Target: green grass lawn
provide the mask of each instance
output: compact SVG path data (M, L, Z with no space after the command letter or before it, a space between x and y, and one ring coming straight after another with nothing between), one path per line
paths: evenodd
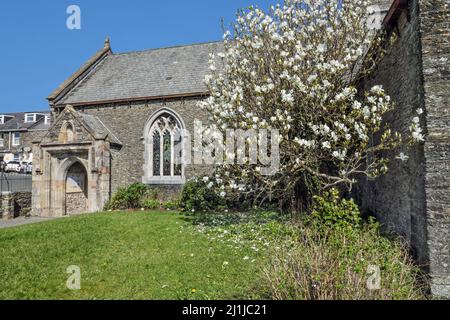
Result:
M254 261L255 253L244 248L237 250L224 243L211 240L204 234L199 232L178 213L170 212L115 212L91 214L0 230L0 299L227 299L256 298L252 293L252 289L259 280L258 266L263 258L261 256ZM65 271L69 265L78 265L81 269L81 290L67 290L66 282L69 275Z

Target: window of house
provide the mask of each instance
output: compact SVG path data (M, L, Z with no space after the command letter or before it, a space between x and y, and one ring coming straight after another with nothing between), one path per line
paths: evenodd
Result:
M51 119L50 116L51 115L45 115L44 122L45 125L50 124Z
M0 115L0 124L4 124L5 123L9 120L13 118L14 118L14 116L8 115Z
M4 134L0 134L0 147L4 147Z
M17 146L20 145L20 133L18 132L14 132L12 135L12 144L13 146Z
M14 153L13 161L18 162L20 162L20 154L16 153L15 155Z
M150 182L158 182L162 183L167 182L181 182L183 174L183 170L181 162L182 154L182 145L181 126L179 121L172 115L168 113L164 113L158 116L151 126L148 136L149 140L149 147L147 151L150 155L148 165Z
M25 117L25 123L29 123L36 122L36 114L26 114Z

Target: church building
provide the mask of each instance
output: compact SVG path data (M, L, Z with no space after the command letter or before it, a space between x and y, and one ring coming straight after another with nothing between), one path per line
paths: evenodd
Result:
M118 188L137 182L141 182L163 188L165 196L179 192L187 179L204 171L206 167L181 164L181 130L193 131L194 119L207 123L208 115L197 106L197 102L208 95L203 81L208 71L209 55L224 50L221 42L199 44L118 54L113 53L108 38L103 48L51 94L48 99L55 120L45 136L33 144L34 161L33 188L33 214L41 216L59 216L76 213L99 211Z

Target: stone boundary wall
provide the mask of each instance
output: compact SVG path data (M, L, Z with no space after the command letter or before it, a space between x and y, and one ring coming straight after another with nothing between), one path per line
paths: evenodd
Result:
M13 219L17 217L26 215L30 212L32 207L31 203L31 199L32 195L31 192L4 192L0 194L0 202L1 206L0 215L0 219L6 220Z
M450 77L450 24L450 4L448 0L414 0L411 9L413 13L419 12L419 27L421 38L421 46L420 51L422 59L424 101L427 133L424 147L425 161L425 181L426 209L429 257L429 271L431 278L431 291L434 295L450 298L450 104L450 89L449 85ZM418 1L418 9L414 4Z
M390 164L388 174L375 180L365 179L362 184L360 194L363 210L367 213L376 216L382 223L386 231L399 235L408 242L416 262L430 275L430 290L433 296L450 298L450 115L449 98L450 62L449 19L450 13L448 0L409 0L396 21L391 32L396 33L398 38L371 78L366 79L364 85L368 87L381 83L398 107L387 116L386 120L395 130L406 133L417 109L421 108L424 112L420 121L425 134L425 142L418 144L408 152L409 160L404 162L393 160ZM390 158L396 158L391 153Z

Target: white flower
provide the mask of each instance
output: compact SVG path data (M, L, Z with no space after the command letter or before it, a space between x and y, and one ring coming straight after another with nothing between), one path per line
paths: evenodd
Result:
M418 122L415 122L419 119L413 119L413 123L410 127L410 129L412 136L413 139L418 142L424 141L424 135L422 134L422 130L418 124Z
M345 157L347 152L346 150L337 150L339 151L335 151L332 153L333 157L334 157L340 160L344 160Z
M296 138L293 140L301 146L303 146L308 147L306 148L313 147L315 145L315 141L313 140L308 140L310 141L296 137Z
M413 139L419 142L424 141L424 137L420 132L416 131L415 131L411 133L413 134L412 135Z
M258 49L262 47L263 45L264 44L260 41L258 41L255 43L256 42L252 43L252 47L255 49Z
M228 30L224 33L223 38L224 40L228 38L231 34L229 30Z
M324 125L322 125L320 126L323 134L325 135L329 133L330 131L330 129L328 125L326 124Z
M220 192L220 196L223 197L227 196L226 195L226 193L227 192L224 191Z
M318 76L316 75L318 74L312 74L314 75L310 75L307 80L307 81L311 83L315 80L316 80Z
M367 119L369 116L370 118L370 109L366 106L364 106L363 111L364 118Z
M283 89L281 93L282 97L282 101L286 103L291 104L294 102L294 98L291 92L288 93L284 90Z
M326 141L325 141L323 142L322 143L322 147L325 149L330 149L331 147L331 146L330 142Z
M354 109L359 110L362 106L362 104L358 101L354 101L353 106Z
M325 52L327 48L326 44L319 44L317 48L317 50L319 53L323 53Z
M416 110L417 114L419 115L423 114L423 110L424 109L420 108Z
M371 92L376 94L380 94L380 95L384 93L384 91L382 87L383 86L377 85L375 87L374 85L371 89Z
M204 181L205 183L209 181L209 177L208 176L204 176L206 177L203 177L202 181L203 179L203 183Z
M398 159L404 162L405 160L406 162L409 158L410 157L406 155L402 152L395 158Z

